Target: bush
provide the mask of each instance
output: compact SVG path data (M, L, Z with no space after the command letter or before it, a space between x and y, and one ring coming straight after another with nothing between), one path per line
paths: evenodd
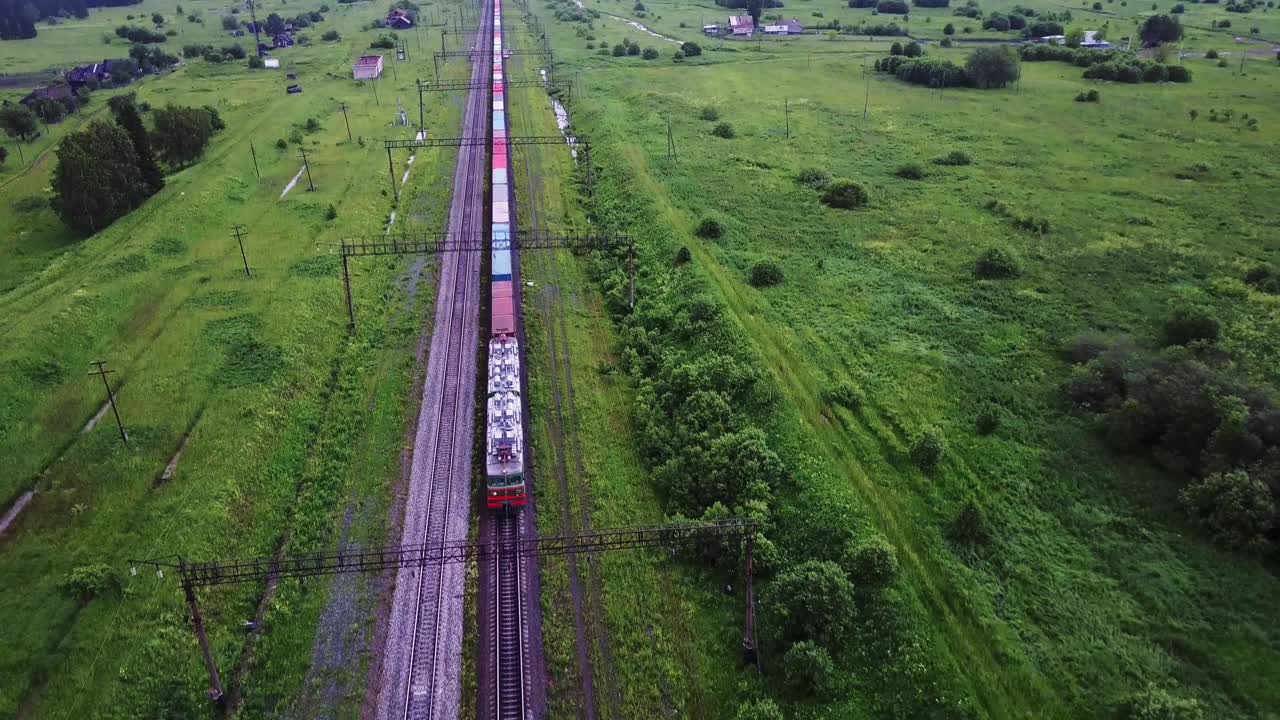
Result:
M830 182L831 178L829 173L824 170L817 168L806 168L797 173L796 180L799 184L818 190L825 188Z
M963 151L959 150L953 150L947 154L934 159L934 164L946 166L963 166L971 164L971 159L969 155Z
M692 259L691 252L687 246L681 246L677 252L675 258L675 265L681 265L689 263Z
M854 587L839 565L832 562L811 559L799 563L781 572L762 594L762 609L769 619L761 625L771 630L784 644L812 640L832 649L839 649L852 631L855 619Z
M1020 274L1020 270L1014 258L1006 251L1000 248L992 247L983 252L975 262L974 275L981 279L1001 279L1015 277Z
M1075 98L1075 101L1080 102L1098 102L1101 97L1097 89L1091 89L1086 92L1079 92Z
M1167 346L1176 345L1185 346L1196 341L1212 343L1217 341L1220 329L1218 321L1203 310L1184 307L1176 309L1172 315L1164 321L1162 329L1162 345Z
M325 220L330 221L336 219L337 215L336 207L332 204L329 204L326 210L325 215Z
M861 398L858 390L852 383L841 381L826 388L823 393L823 398L828 404L841 405L852 411L858 410L861 404Z
M288 146L286 140L283 138L281 138L276 141L276 147L282 150L287 149Z
M696 43L686 42L681 45L680 50L683 54L684 57L693 57L701 55L701 48Z
M925 176L925 171L923 166L918 163L908 163L899 166L895 172L896 176L900 178L914 180L922 180Z
M831 678L835 669L830 655L826 649L810 641L801 641L793 645L784 655L781 662L785 681L791 693L799 698L812 699L822 699L828 696L831 690Z
M221 51L223 55L237 60L246 58L246 52L243 47L237 44L222 46Z
M1200 702L1191 698L1182 698L1153 684L1149 684L1146 689L1130 696L1120 703L1115 714L1121 720L1205 720L1204 709Z
M1219 55L1218 51L1214 49L1210 49L1203 55L1207 59L1218 59Z
M863 206L868 202L869 198L868 194L862 186L852 180L836 180L829 185L821 198L822 202L833 208L844 209L850 209Z
M249 56L247 64L250 69L262 69L264 65L263 59L256 53Z
M752 266L749 281L752 286L759 288L770 287L780 284L784 279L784 275L782 270L776 262L768 260L762 260L757 262Z
M227 31L233 31L239 28L239 23L237 18L231 15L221 16L221 24L223 29Z
M709 121L714 121L719 119L720 115L717 109L712 106L705 106L700 112L699 116L702 120Z
M900 56L904 55L904 48L901 42L896 41L891 45L890 52L890 56Z
M612 48L611 52L612 56L617 57L621 57L626 55L627 51L627 46L620 44L615 44Z
M337 41L341 39L340 33L336 30L329 30L321 34L321 39L328 42Z
M742 703L738 709L735 720L785 720L783 712L772 699L765 698L758 700Z
M120 586L119 580L111 567L103 563L96 563L76 567L62 579L60 585L63 591L83 604L88 602L100 594L118 591Z
M642 57L645 60L654 60L659 57L659 53L654 47L648 47L643 50Z
M985 515L973 499L967 501L949 523L946 532L948 539L957 544L971 546L977 546L984 545L990 542L991 538Z
M935 468L945 451L945 438L940 429L930 425L923 428L913 439L910 449L910 458L918 466L927 471Z
M1202 480L1189 485L1181 491L1179 498L1191 521L1212 532L1214 541L1232 548L1259 550L1268 547L1268 534L1274 525L1276 510L1271 491L1264 482L1251 478L1245 470L1213 474Z
M955 34L955 28L953 24L949 22L944 26L943 31L944 35L949 36Z
M916 42L912 41L903 46L903 55L912 58L920 57L922 54L922 47Z
M879 13L905 15L909 13L910 9L907 3L903 0L879 0L874 9Z
M381 49L394 49L396 45L395 39L389 35L384 34L370 44L370 48Z
M999 426L1001 418L999 408L993 404L988 404L979 410L975 418L975 429L977 433L984 436L994 433Z
M942 41L940 42L940 46L944 48L950 48L954 45L950 37L944 37Z
M899 565L895 549L882 537L875 537L856 546L847 549L845 555L845 565L847 574L861 587L880 589L892 584L896 581L899 573Z
M736 134L734 130L730 124L721 122L710 133L715 136L726 139L732 139Z
M695 234L699 237L706 239L717 239L721 237L723 233L723 228L720 222L712 218L708 217L701 221L695 230Z
M1191 73L1184 66L1172 65L1167 66L1167 78L1170 82L1181 83L1189 82L1191 79Z
M627 56L637 56L641 54L641 50L639 46L635 44L627 45L626 52Z

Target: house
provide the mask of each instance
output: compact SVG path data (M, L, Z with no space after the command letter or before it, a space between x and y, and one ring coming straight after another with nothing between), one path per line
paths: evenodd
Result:
M736 37L751 37L755 30L753 18L749 15L745 16L733 16L729 17L729 24L732 35Z
M64 78L73 88L77 88L91 82L100 82L102 79L101 69L102 65L98 63L76 67L64 74Z
M1103 49L1111 47L1111 44L1105 40L1098 37L1098 31L1094 30L1086 30L1083 34L1083 38L1079 47L1088 48L1101 48Z
M263 58L264 68L278 69L280 66L280 60L276 58Z
M58 100L60 101L74 99L74 94L70 85L54 85L52 86L40 87L36 88L23 98L18 101L21 105L28 106L37 100L46 99Z
M379 77L383 69L383 59L381 55L370 55L360 57L353 66L353 78L358 80L365 79L375 79Z
M702 28L702 32L707 36L718 36L720 33L720 26L716 24L711 24L709 25L704 25Z
M1043 36L1035 38L1034 42L1038 43L1055 44L1065 44L1065 35L1051 35L1049 36Z
M775 24L764 26L764 33L774 35L797 35L803 33L803 28L799 21L793 18L793 19L782 20Z
M283 48L290 47L295 43L293 38L289 33L285 32L273 36L272 43L274 48Z
M392 8L385 18L384 23L387 27L394 29L407 29L411 27L413 23L413 19L408 12L400 8Z

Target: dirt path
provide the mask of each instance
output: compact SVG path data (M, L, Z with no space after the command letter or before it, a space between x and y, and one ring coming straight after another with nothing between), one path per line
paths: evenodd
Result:
M32 499L35 493L35 490L29 490L21 495L5 513L0 519L0 535L3 535L12 523L16 520Z
M279 197L279 199L283 199L293 188L297 183L306 169L305 164L284 188Z

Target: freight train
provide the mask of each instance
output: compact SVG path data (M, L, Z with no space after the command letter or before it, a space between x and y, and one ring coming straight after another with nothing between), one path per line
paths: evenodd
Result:
M493 9L494 14L492 48L492 97L490 267L490 293L491 303L486 412L486 503L489 508L510 508L525 505L527 498L524 471L524 454L520 357L516 328L517 314L515 276L511 249L512 227L511 213L512 201L509 173L500 0L494 0Z

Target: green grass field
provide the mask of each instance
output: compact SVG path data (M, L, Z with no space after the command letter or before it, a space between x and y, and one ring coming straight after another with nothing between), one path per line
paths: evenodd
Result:
M1171 485L1148 463L1106 453L1087 422L1060 413L1057 387L1068 374L1058 352L1066 338L1091 329L1150 338L1169 305L1188 300L1205 304L1226 321L1224 344L1247 375L1274 385L1278 314L1275 298L1248 290L1239 279L1248 266L1275 261L1275 122L1280 71L1271 55L1247 58L1244 73L1188 57L1195 80L1186 86L1093 84L1065 63L1024 63L1022 82L1010 90L933 92L861 70L889 45L801 38L754 43L707 41L699 61L671 64L672 46L604 17L583 33L545 13L565 76L576 71L585 93L573 103L574 127L591 136L606 190L653 199L653 217L634 231L688 245L699 269L771 372L783 404L772 433L796 461L816 463L827 480L804 495L854 507L897 548L904 572L896 593L925 629L925 654L981 717L1093 717L1145 682L1183 685L1218 717L1268 717L1279 704L1277 636L1267 608L1280 590L1272 566L1216 548L1184 522ZM891 715L897 683L846 660L851 692L833 703L794 702L787 717ZM853 213L828 209L792 178L805 166L861 181L871 192L870 207ZM978 497L996 529L996 543L980 553L960 553L942 539L941 528L968 497ZM905 459L910 436L925 423L943 427L951 447L940 471L923 475ZM695 39L697 18L725 11L696 5L655 3L642 23L682 39ZM1011 248L1024 264L1021 279L999 282L974 281L972 261L991 244ZM983 207L991 197L1052 223L1048 235L1027 234ZM584 47L625 38L662 49L661 60L601 57ZM828 407L820 392L835 381L850 381L866 395L858 413ZM748 269L761 257L779 261L787 281L763 292L747 286ZM1008 410L999 433L983 438L972 429L976 411L993 398ZM1202 122L1211 107L1259 118L1260 130ZM732 141L713 137L698 111L712 105L738 132ZM697 239L690 232L707 215L721 219L727 234L716 242ZM951 169L929 161L955 148L973 155L974 165ZM895 178L895 168L913 161L927 168L922 182ZM672 118L679 161L666 160L666 116ZM1096 106L1071 102L1074 94L1093 86L1103 95ZM735 687L725 684L717 714L731 717ZM628 3L587 3L606 12L634 18ZM1196 162L1211 168L1199 179L1183 179ZM781 13L801 16L811 3L795 3ZM789 103L791 139L784 137L784 103ZM625 188L607 184L611 170L625 178ZM938 52L963 63L967 49ZM1223 32L1204 41L1226 49Z

